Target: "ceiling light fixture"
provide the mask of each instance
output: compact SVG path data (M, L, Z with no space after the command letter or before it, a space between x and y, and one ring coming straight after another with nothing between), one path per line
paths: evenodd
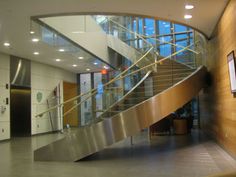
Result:
M7 47L11 46L10 45L10 43L9 42L5 42L3 45Z
M185 9L190 10L194 8L194 6L190 4L186 4L188 5L185 5Z
M187 14L183 16L185 17L183 18L187 19L191 19L192 17L192 15Z
M64 52L66 50L62 48L57 51L61 52Z
M35 32L34 31L30 31L30 34L34 34Z
M92 64L96 65L99 63L95 62Z
M57 62L60 62L62 60L60 59L56 59Z
M40 40L38 38L34 38L33 37L32 42L38 42Z
M74 67L77 67L77 65L75 64L71 65Z
M39 52L35 52L32 54L36 55L39 55Z
M81 60L85 58L81 56L77 58Z
M109 69L109 67L107 66L103 66L104 69Z
M87 67L86 71L90 71L89 67L88 69Z

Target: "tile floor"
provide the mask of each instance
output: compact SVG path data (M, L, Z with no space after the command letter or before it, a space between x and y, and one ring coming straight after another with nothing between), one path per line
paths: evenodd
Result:
M64 135L61 134L50 134L30 137L18 138L14 138L9 141L0 142L0 177L85 177L168 177L201 177L222 172L236 170L236 160L231 157L213 141L205 136L201 131L193 131L190 135L182 136L159 136L155 137L149 142L145 132L138 135L133 138L133 145L131 145L129 138L112 146L79 162L35 162L33 159L33 150Z

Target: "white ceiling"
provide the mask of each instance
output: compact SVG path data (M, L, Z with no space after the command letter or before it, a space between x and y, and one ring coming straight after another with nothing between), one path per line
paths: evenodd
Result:
M103 13L137 14L175 21L181 23L186 24L202 32L207 36L210 37L214 28L224 9L228 1L229 0L118 0L50 0L0 0L0 51L6 53L53 65L75 72L86 72L78 68L73 68L68 62L68 66L64 63L56 63L55 58L61 57L59 53L54 51L48 46L44 45L40 42L36 44L32 44L31 39L32 37L29 32L30 30L30 17L35 16L47 15L64 14L94 13ZM192 10L185 10L183 6L187 3L193 4L196 7ZM182 17L187 13L193 14L193 18L190 20L186 20ZM1 44L7 40L11 43L11 47L9 50ZM41 54L34 57L33 52L37 50ZM83 66L86 64L78 63L79 65Z

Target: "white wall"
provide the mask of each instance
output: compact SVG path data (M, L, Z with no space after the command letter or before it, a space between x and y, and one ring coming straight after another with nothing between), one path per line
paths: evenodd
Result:
M8 55L2 54L0 52L0 140L8 139L10 138L10 102L9 103L7 106L6 103L6 97L10 101L10 93L10 89L6 89L6 84L9 84L9 79L10 81L9 75L10 73L9 68L10 62L10 58ZM5 110L2 114L1 109L2 108Z
M31 108L32 120L32 134L35 134L48 132L52 131L51 122L50 124L49 114L44 114L44 116L40 117L35 117L36 114L47 109L46 101L47 97L48 99L52 93L52 92L63 80L69 82L76 83L76 74L54 67L47 65L42 64L35 62L31 62L31 100L32 104ZM57 116L53 121L54 131L56 130L60 130L61 126L60 117ZM37 97L37 93L39 92L43 93L42 94L42 100L38 103ZM62 88L60 84L60 87L62 90L63 86ZM63 95L63 92L60 94Z

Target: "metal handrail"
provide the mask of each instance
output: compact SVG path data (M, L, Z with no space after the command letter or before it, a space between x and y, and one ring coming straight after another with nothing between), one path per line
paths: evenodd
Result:
M124 95L123 96L123 97L116 102L114 103L105 110L104 110L102 114L98 116L100 117L97 118L102 117L102 115L103 115L109 110L113 107L118 104L122 101L130 94L132 94L130 93L134 91L134 89L135 89L148 77L151 73L151 71L148 71L144 77L130 90Z
M120 24L112 20L107 18L110 21L121 27L121 28L129 31L129 32L134 34L138 36L142 39L149 44L150 44L151 48L139 59L128 68L119 74L114 78L102 86L104 87L118 80L123 79L123 78L136 73L140 71L148 68L161 62L162 62L167 59L172 57L177 54L187 49L193 45L194 44L188 45L190 46L185 47L177 52L174 53L160 60L156 61L151 64L145 66L124 76L121 75L123 75L129 70L135 66L151 52L152 49L153 51L153 46L139 34L135 32L131 31ZM40 117L44 114L55 109L64 105L72 101L76 100L81 97L85 95L91 94L82 101L78 103L65 113L64 112L64 116L71 112L71 111L84 102L97 93L97 88L94 88L87 92L81 94L65 101L47 110L36 115L35 117Z
M163 35L155 35L148 37L150 36L143 35L136 32L130 31L130 33L133 33L136 37L137 35L139 39L141 39L146 42L149 43L146 39L148 38L152 38L157 41L160 42L164 43L165 44L169 44L176 47L184 48L185 46L180 45L176 44L166 41L164 41L157 39L157 37L161 37ZM107 20L112 22L124 29L126 30L130 30L117 22L114 21L107 17ZM199 53L191 49L186 49L196 54L200 54ZM180 33L172 33L168 34L169 35L178 34L182 34L182 32ZM192 32L190 31L186 31L186 33ZM165 35L167 36L167 35L166 33Z
M40 117L44 114L57 108L63 106L63 105L78 99L79 98L85 95L87 95L91 93L94 94L93 92L96 91L96 88L93 89L87 92L81 94L77 96L67 100L66 101L59 104L45 111L35 115L35 117ZM114 82L114 79L118 78L124 74L129 70L135 66L143 59L153 50L153 46L149 42L144 39L142 39L150 45L150 49L140 58L128 68L116 76L116 77L105 84L102 86L104 87ZM128 29L119 24L119 26L126 30L128 30ZM87 99L80 102L81 105L84 101L88 100ZM130 33L134 33L135 32L129 31ZM117 23L113 21L111 21L114 23Z
M153 66L154 65L158 64L176 55L179 53L183 52L185 50L190 47L194 44L196 44L194 43L192 44L191 44L188 46L170 55L152 63L143 67L132 72L120 77L112 79L112 82L114 82L118 80L120 80L126 77L134 74L148 68ZM73 106L72 108L65 113L64 112L63 116L67 115L71 112L77 107L84 102L97 93L97 92L96 90L93 94L88 96L87 98ZM104 84L104 88L107 85L109 84ZM197 43L199 42L195 42Z
M132 67L138 64L136 63L139 63L142 59L146 57L146 55L150 52L148 52L138 60L127 69L125 70L114 78L102 86L104 87L114 82L123 78L125 77L121 76L126 73L126 72L132 68L134 68ZM63 116L67 115L69 113L78 106L83 103L91 97L97 93L97 89L95 88L91 90L91 95L90 95L80 102L78 103L65 113L64 114ZM154 48L152 48L148 51L150 51Z

